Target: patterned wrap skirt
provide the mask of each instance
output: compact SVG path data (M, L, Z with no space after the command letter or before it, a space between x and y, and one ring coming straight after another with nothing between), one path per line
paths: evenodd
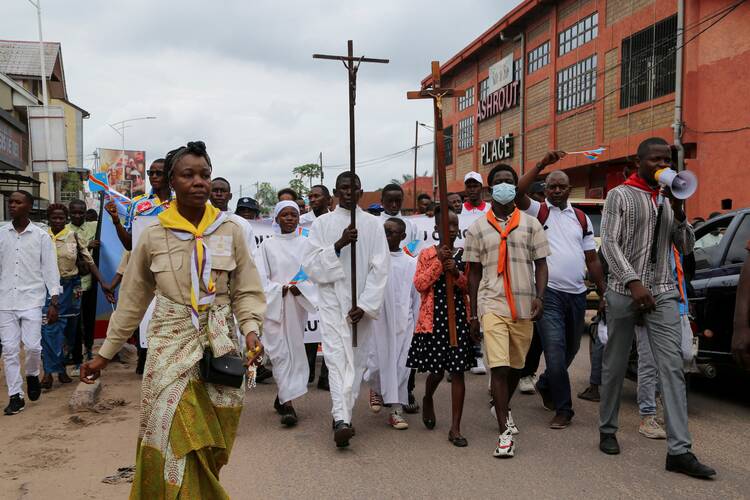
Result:
M206 383L200 380L198 364L207 345L217 357L237 350L237 341L231 309L228 305L214 306L199 316L200 331L196 330L191 321L191 313L188 306L175 303L157 294L154 312L148 330L149 350L143 378L139 433L135 476L130 495L130 499L222 499L229 498L219 482L219 471L228 461L236 434L244 397L244 386L238 389Z

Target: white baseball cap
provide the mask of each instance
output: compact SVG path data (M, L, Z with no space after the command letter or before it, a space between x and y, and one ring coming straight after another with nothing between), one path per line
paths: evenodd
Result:
M478 182L483 185L483 180L481 174L477 172L473 171L471 171L466 174L464 178L464 183L465 183L469 180L474 180Z

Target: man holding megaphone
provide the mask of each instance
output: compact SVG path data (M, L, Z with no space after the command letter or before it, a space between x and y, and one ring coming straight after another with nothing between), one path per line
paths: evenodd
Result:
M713 469L700 463L692 452L692 442L688 427L687 401L681 349L681 329L677 286L672 276L670 257L675 246L683 256L692 252L695 239L692 227L687 223L683 200L693 194L696 187L695 178L672 171L670 145L662 138L648 138L639 145L636 160L637 171L620 186L610 191L605 202L601 229L602 237L602 250L610 270L606 295L609 339L604 351L600 409L600 450L608 454L618 454L620 450L615 434L618 429L618 416L623 382L636 324L643 324L648 331L648 340L658 368L665 414L668 450L666 470L708 479L716 474Z

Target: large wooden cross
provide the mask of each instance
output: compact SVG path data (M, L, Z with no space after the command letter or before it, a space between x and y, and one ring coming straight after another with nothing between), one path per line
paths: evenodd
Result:
M348 73L349 124L350 168L351 174L356 174L355 161L355 120L354 109L356 102L356 79L359 66L362 62L371 63L389 63L389 59L381 59L367 58L363 56L357 58L353 54L353 41L348 39L347 46L347 56L317 54L313 54L313 59L325 59L342 61ZM357 308L356 249L356 242L351 242L351 283L352 309ZM356 228L356 209L359 199L359 190L354 189L353 196L354 206L351 212L350 228ZM357 324L352 324L352 345L357 348Z
M449 234L449 207L447 203L447 184L445 166L445 150L442 114L444 98L460 97L465 94L465 90L456 90L441 86L440 65L438 61L432 61L431 66L432 74L430 86L418 91L407 91L407 99L432 99L434 110L434 141L436 154L435 167L437 174L439 199L441 204L440 217L440 223L441 235L447 239ZM446 274L449 337L450 343L454 347L458 345L457 339L454 294L454 279L451 273ZM441 245L448 242L441 241Z

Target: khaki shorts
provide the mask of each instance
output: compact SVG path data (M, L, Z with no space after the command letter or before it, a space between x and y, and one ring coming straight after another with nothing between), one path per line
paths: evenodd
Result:
M525 359L531 343L533 334L533 324L531 320L525 319L520 319L514 322L511 318L489 313L481 317L484 335L485 355L488 368L509 366L515 369L522 369L525 364Z

